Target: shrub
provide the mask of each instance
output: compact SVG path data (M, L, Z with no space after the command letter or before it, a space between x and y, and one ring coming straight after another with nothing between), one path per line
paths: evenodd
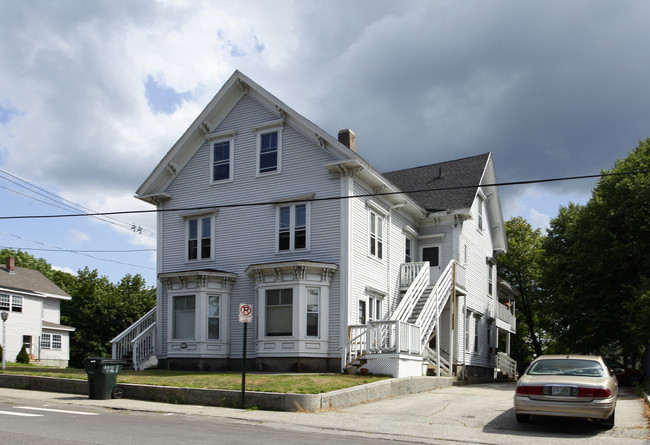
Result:
M16 358L16 362L18 363L29 364L30 359L28 353L27 353L25 345L23 345L23 346L18 354Z

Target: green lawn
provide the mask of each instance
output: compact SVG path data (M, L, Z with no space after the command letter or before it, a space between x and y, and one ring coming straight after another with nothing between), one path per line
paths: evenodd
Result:
M335 374L290 374L246 373L246 391L255 391L306 394L316 394L374 382L388 378L384 376ZM147 385L170 386L200 388L236 390L241 390L241 373L229 372L201 372L158 370L135 371L125 370L117 378L118 383L127 383ZM7 363L7 369L0 373L28 375L87 380L86 370L70 368L63 369L11 364Z

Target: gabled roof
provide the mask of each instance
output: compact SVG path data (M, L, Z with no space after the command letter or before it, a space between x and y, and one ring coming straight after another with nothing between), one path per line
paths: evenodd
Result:
M433 213L443 211L453 211L470 208L476 196L478 187L483 177L490 154L486 153L481 155L418 167L383 173L385 177L400 189L407 192L410 197L427 211ZM414 192L420 190L427 190L423 192Z
M39 271L16 266L13 274L5 267L0 267L0 292L14 293L27 296L32 296L44 298L48 297L66 300L70 300L71 296L65 292L41 273Z
M248 95L272 112L284 124L289 124L298 131L333 156L334 160L341 161L356 160L365 167L369 165L361 157L297 112L246 76L237 70L233 74L180 138L167 153L149 176L136 192L136 197L154 204L159 199L169 198L165 191L168 186L174 178L183 168L196 152L206 141L207 136L215 131L244 95Z

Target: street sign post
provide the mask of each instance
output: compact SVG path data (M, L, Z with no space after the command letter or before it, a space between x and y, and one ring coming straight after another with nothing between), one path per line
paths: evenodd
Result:
M239 309L239 322L244 324L243 339L242 367L242 381L241 408L244 409L245 407L245 386L246 364L247 335L247 329L248 323L253 323L253 306L250 304L240 304Z

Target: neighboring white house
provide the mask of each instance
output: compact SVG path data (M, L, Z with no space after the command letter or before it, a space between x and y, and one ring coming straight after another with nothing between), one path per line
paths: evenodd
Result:
M492 156L488 154L388 173L379 173L357 153L354 132L343 129L335 139L241 73L236 71L138 189L137 197L158 207L158 284L157 308L113 341L114 358L133 353L136 368L153 353L162 368L211 370L240 369L243 352L243 326L238 316L241 304L252 305L254 318L248 330L246 355L250 369L282 371L338 371L363 367L372 372L397 376L421 375L427 362L435 373L492 376L496 369L515 369L507 353L509 338L515 327L512 309L499 302L495 256L507 248Z
M69 359L70 345L70 334L76 328L60 325L60 301L71 300L70 296L38 271L15 266L15 259L9 256L4 267L0 268L0 312L7 312L8 316L5 322L6 339L3 339L6 346L5 360L13 363L24 344L31 362L49 366L67 367Z

